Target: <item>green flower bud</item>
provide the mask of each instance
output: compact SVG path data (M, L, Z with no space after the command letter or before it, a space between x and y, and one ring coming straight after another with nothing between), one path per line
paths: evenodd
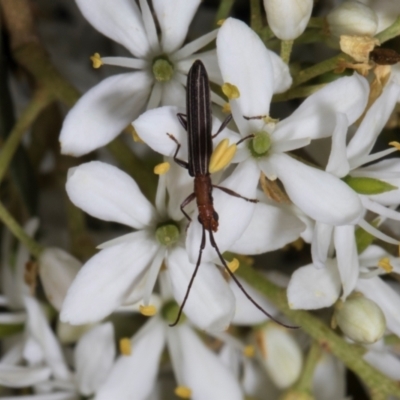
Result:
M398 189L398 187L377 179L365 177L353 177L349 175L342 179L346 183L356 192L360 194L369 195L374 195L379 194Z
M371 344L379 340L384 334L386 327L386 320L382 311L376 303L360 294L356 293L349 297L345 302L339 301L336 305L334 316L338 325L344 334L355 342L363 344Z

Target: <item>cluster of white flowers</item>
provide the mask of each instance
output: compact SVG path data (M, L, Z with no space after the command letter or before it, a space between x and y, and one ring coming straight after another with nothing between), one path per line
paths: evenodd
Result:
M288 65L245 23L232 17L222 22L221 27L183 46L188 29L201 0L152 0L152 9L147 0L75 0L86 19L100 32L129 49L132 58L92 56L93 66L112 65L136 70L107 78L84 95L66 116L60 138L62 154L82 156L111 142L128 124L147 146L164 157L164 163L157 166L158 184L154 205L144 196L135 180L115 166L96 159L69 169L66 190L71 202L94 218L124 225L133 231L98 245L99 251L81 267L79 262L57 248L45 249L39 262L39 274L47 299L60 315L56 335L50 327L46 313L24 282L23 271L28 256L25 247L10 270L10 248L6 240L3 247L3 303L11 311L0 315L0 324L25 324L24 332L7 345L8 350L0 361L0 384L12 388L32 386L33 394L20 397L10 396L3 399L70 400L90 397L98 400L163 399L159 370L166 364L165 347L175 380L175 396L197 400L257 398L277 399L300 378L304 365L304 349L310 347L302 332L283 329L258 310L225 272L214 248L208 240L202 253L201 263L178 326L170 327L182 303L198 259L204 229L198 219L199 210L192 204L185 208L192 220L189 225L180 206L193 191L193 177L173 161L177 145L167 134L172 134L181 145L178 158L188 159L188 137L176 114L185 113L185 78L195 59L203 61L211 82L223 87L211 93L214 108L229 110L233 120L213 141L214 149L222 143L238 144L230 166L211 175L214 184L259 202L249 202L217 189L211 193L220 224L214 235L219 250L247 257L277 250L299 240L309 244L312 262L295 270L290 277L280 273L269 277L287 290L289 308L312 310L333 306L332 326L352 341L365 346L364 359L391 379L400 380L400 360L382 340L384 334L400 335L400 285L383 277L391 273L400 274L400 258L371 241L399 246L399 241L381 230L387 220L400 221L400 158L383 158L400 149L400 143L392 142L382 151L373 151L376 142L400 98L400 86L397 71L386 68L380 80L381 93L377 95L368 79L357 72L337 78L309 96L286 118L278 120L269 112L273 96L291 89L292 77ZM343 3L326 18L333 35L373 36L381 25L385 9L373 1ZM313 1L264 0L268 23L275 36L288 44L304 33L311 16ZM310 389L314 399L335 400L346 398L345 365L325 351L316 362ZM131 338L120 340L120 355L116 358L113 318L122 315L128 320L139 313L149 318ZM278 310L244 280L236 278L253 299L272 316L290 324ZM272 186L289 201L279 201L260 186ZM249 336L237 335L234 327L253 326ZM330 154L325 158L314 149L329 142ZM223 121L213 116L213 132L217 132ZM295 153L320 161L316 165L291 153ZM200 52L215 39L217 49ZM73 354L63 347L76 342ZM32 236L36 220L26 230ZM233 272L236 259L227 265Z

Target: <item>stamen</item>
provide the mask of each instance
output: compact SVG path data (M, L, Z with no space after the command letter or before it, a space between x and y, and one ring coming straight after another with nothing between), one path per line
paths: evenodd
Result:
M190 399L192 394L192 393L191 389L185 386L177 386L174 391L175 395L183 399Z
M222 26L223 24L226 20L227 19L221 19L217 21L216 25L218 26Z
M154 170L154 174L158 175L162 175L168 172L170 168L170 166L169 162L164 162L155 166L153 172Z
M243 355L249 358L253 358L255 354L255 347L252 345L248 345L244 347L243 351Z
M92 62L92 67L96 69L100 68L104 63L103 62L99 53L95 53L94 55L90 57L90 59Z
M130 356L132 353L132 348L130 339L125 337L126 338L121 338L119 342L119 350L121 354L122 355L126 356Z
M139 136L137 132L133 126L132 125L128 125L126 129L127 130L129 134L131 134L133 141L139 143L145 143Z
M379 259L378 266L381 268L387 273L391 273L393 271L393 267L390 262L390 259L387 257L385 257L380 260Z
M400 143L396 141L393 141L389 143L389 145L394 147L398 150L400 151Z
M221 88L223 92L227 97L230 100L236 99L240 97L240 93L238 88L234 85L229 83L224 83Z
M210 174L216 172L226 167L230 163L234 156L236 152L237 148L236 144L229 145L229 139L223 139L217 146L211 156L209 167Z
M234 258L232 261L228 262L227 261L227 265L230 271L234 273L238 268L239 268L240 264L238 260L239 259Z
M147 317L153 316L157 313L157 309L154 305L150 305L144 306L145 305L140 305L139 308L140 313L145 316L149 316Z
M222 112L228 114L232 113L231 112L231 107L229 103L225 103L222 108Z

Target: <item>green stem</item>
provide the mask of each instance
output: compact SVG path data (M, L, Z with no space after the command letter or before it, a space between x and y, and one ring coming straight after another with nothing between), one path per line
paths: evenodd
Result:
M289 64L290 57L294 41L292 40L282 40L281 43L281 48L280 55L283 61L287 64Z
M282 312L289 317L292 322L298 325L317 342L320 346L329 351L343 362L346 366L360 377L373 393L380 393L386 395L400 396L400 388L397 382L393 381L364 361L362 357L366 350L361 347L353 345L347 342L341 337L334 332L322 321L308 312L299 310L295 311L290 309L287 301L286 290L279 287L268 280L262 275L249 266L241 262L241 267L237 270L237 275L241 277L255 289L262 293Z
M250 0L250 12L251 14L250 19L250 23L251 27L259 36L263 28L262 20L261 15L261 10L260 1L258 0Z
M44 248L28 235L24 230L7 210L0 201L0 220L5 224L18 240L24 244L35 258L39 258L40 255Z
M2 181L10 163L20 143L23 136L36 119L40 112L52 101L52 97L42 90L38 90L34 95L31 101L15 125L1 149L0 156L0 181Z
M278 94L273 96L273 102L278 102L285 101L296 98L302 98L310 96L313 93L323 88L327 84L323 84L311 85L299 87L297 87L288 91L284 93Z
M394 23L383 31L379 33L375 36L381 43L383 43L400 35L400 15L394 22Z
M235 0L221 0L220 3L219 7L216 14L215 20L215 24L218 25L218 22L225 19L229 17L232 8L234 4Z
M311 393L313 380L315 369L320 359L322 354L322 350L318 342L314 341L311 346L306 359L301 375L299 379L294 386L294 390L300 392L304 392Z

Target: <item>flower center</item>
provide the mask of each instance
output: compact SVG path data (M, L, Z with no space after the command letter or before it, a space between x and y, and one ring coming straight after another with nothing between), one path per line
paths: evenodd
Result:
M166 56L161 56L161 57L154 59L152 69L155 79L160 82L165 82L171 80L172 77L174 72L174 67L173 65Z
M171 324L174 323L177 317L179 311L179 307L177 303L173 300L166 302L162 307L161 311L161 315L166 322ZM182 314L178 323L178 325L182 324L186 319L185 315L183 314Z
M263 131L261 131L255 133L253 138L249 142L249 148L253 157L255 158L259 158L266 155L270 149L271 147L271 140L270 136L267 132Z
M180 234L180 230L178 226L173 222L169 221L169 222L159 225L156 230L156 237L159 242L160 243L165 246L167 246L175 243L179 240Z

